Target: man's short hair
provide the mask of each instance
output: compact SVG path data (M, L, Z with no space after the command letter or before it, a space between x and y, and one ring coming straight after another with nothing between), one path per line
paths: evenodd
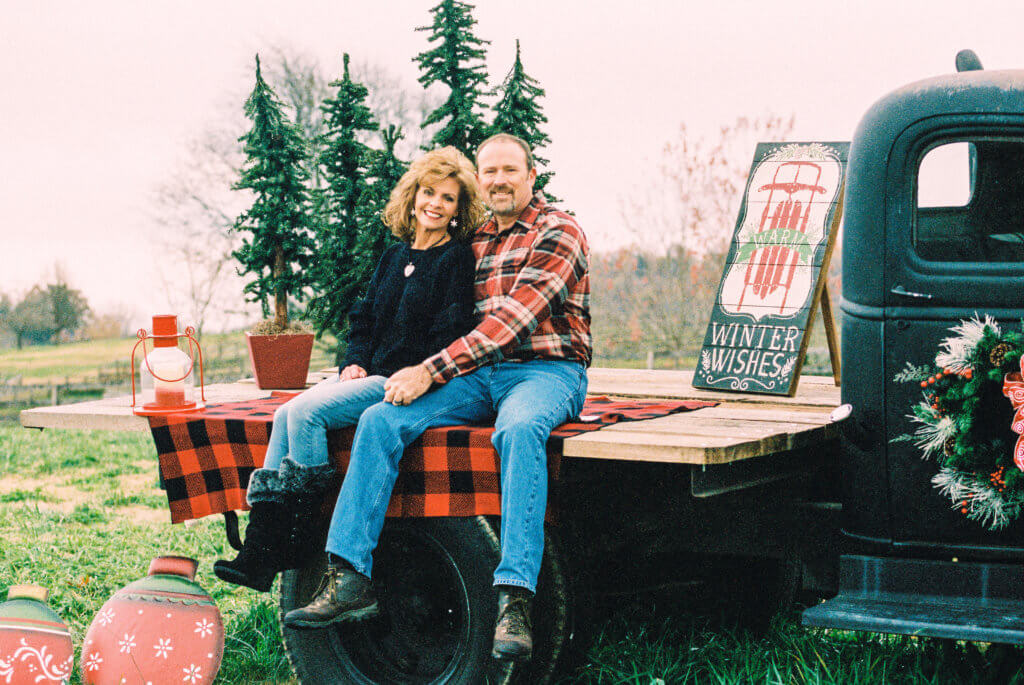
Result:
M527 164L527 171L535 167L535 161L530 146L526 141L519 137L508 133L497 133L487 138L477 147L476 154L476 163L479 170L479 159L480 151L487 145L491 143L500 141L513 143L517 145L524 151Z

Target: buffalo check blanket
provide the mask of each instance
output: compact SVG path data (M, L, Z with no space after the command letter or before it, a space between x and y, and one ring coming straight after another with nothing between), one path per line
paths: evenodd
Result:
M246 509L245 496L250 473L262 465L270 436L274 411L296 393L275 393L270 397L251 401L210 405L199 411L148 418L158 454L160 476L167 495L173 523L238 509ZM430 429L406 449L387 515L403 517L500 515L500 461L490 441L494 426L466 425ZM550 482L558 480L563 439L620 422L646 419L711 406L714 402L680 401L611 400L605 397L588 397L578 420L557 427L547 445ZM341 474L346 470L355 427L328 432L329 453Z

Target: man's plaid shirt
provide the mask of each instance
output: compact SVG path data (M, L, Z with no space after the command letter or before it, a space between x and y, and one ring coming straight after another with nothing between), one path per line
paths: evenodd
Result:
M512 227L500 233L493 217L476 231L472 244L477 261L475 281L476 313L480 320L476 328L424 362L435 382L441 383L485 365L503 360L529 360L533 359L574 360L589 366L592 355L589 306L588 247L585 235L573 217L550 206L538 192Z

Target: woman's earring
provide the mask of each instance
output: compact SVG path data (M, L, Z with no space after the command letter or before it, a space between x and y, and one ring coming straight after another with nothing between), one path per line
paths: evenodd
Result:
M454 218L450 220L450 226L454 228L458 226L458 222L457 219Z

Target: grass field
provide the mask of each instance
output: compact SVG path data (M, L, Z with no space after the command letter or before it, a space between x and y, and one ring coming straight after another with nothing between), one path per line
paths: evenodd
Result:
M54 345L28 346L20 350L13 349L0 352L0 381L18 377L23 384L46 384L95 382L100 371L112 373L116 370L126 372L136 337L117 339L109 339ZM206 370L214 370L227 365L236 377L239 372L248 373L248 354L243 331L230 333L204 335L201 342ZM318 340L314 347L311 368L316 369L333 365L333 360L328 353L326 344ZM142 362L141 348L136 354L136 365ZM151 344L147 342L147 348L151 349ZM188 349L185 341L183 349Z
M33 582L51 589L50 605L70 623L77 650L95 613L118 588L144 575L151 559L160 554L186 555L201 560L197 580L216 601L225 620L227 641L219 683L294 683L281 646L275 597L222 583L211 574L212 561L228 553L219 518L209 517L191 528L169 524L164 494L158 489L154 451L148 434L57 431L33 432L9 424L0 428L0 600L4 599L9 584ZM566 675L563 683L695 683L990 683L1023 682L1020 651L930 640L811 630L799 627L796 614L779 617L765 636L736 631L695 606L680 610L679 598L645 594L608 599L595 641L575 671Z

